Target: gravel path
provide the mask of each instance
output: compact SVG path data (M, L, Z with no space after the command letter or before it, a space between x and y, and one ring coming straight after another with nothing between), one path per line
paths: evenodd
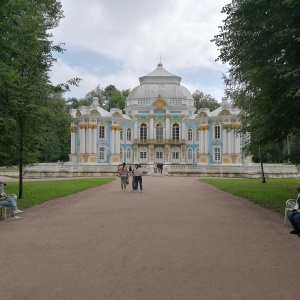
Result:
M1 237L0 250L2 260L1 267L0 300L75 300L79 299L100 300L114 299L119 300L240 300L244 299L283 300L295 299L294 285L296 269L299 264L300 237L288 234L291 228L283 225L283 217L268 211L246 200L223 192L192 177L174 177L155 176L143 178L144 193L121 192L119 179L111 183L69 196L52 200L24 211L21 220L8 220L0 222Z

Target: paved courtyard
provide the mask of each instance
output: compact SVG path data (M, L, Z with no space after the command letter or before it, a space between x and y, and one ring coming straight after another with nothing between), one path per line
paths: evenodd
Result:
M144 193L121 192L119 179L106 185L90 189L67 197L59 198L25 210L21 220L12 220L0 221L1 238L0 249L2 260L1 264L0 299L23 300L75 300L79 299L100 300L112 299L119 300L223 300L260 299L285 300L294 299L297 294L297 272L299 265L300 237L289 235L291 228L283 225L283 216L273 213L243 199L223 192L192 177L174 177L154 176L144 178Z

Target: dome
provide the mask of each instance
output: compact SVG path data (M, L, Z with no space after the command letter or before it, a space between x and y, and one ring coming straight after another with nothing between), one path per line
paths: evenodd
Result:
M127 101L134 100L151 99L155 99L159 96L166 100L168 99L172 99L193 100L192 95L188 89L180 85L181 78L166 71L160 62L157 67L154 71L147 75L139 78L140 85L136 87L132 90L128 96Z

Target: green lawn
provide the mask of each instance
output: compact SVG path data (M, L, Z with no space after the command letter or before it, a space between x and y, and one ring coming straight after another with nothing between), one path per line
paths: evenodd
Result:
M51 199L52 199L69 195L94 187L102 185L115 180L115 178L79 178L81 179L61 180L39 181L27 181L23 182L23 198L18 200L18 207L22 209L27 208L34 205L40 204ZM4 191L8 194L14 194L18 195L18 182L7 182L7 184Z
M266 179L266 183L262 183L262 179L214 179L207 178L203 179L200 179L200 181L216 186L222 190L235 195L240 196L281 214L284 214L285 203L287 199L291 198L296 199L298 193L296 190L296 186L300 183L300 179L294 179L296 178L288 179Z

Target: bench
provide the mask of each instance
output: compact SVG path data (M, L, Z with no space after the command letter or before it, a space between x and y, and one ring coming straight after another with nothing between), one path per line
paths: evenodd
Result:
M297 199L289 199L286 201L285 214L284 221L284 225L286 225L287 218L287 214L292 211L296 203Z
M0 218L5 220L6 219L7 211L7 207L1 206L0 207Z

